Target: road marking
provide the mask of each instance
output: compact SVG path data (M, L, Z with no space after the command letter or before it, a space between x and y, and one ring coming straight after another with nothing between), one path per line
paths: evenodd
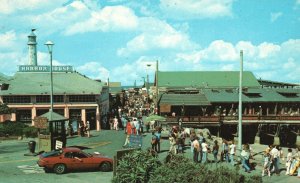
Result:
M17 166L18 168L26 174L34 174L41 173L45 173L44 170L44 168L43 167L39 167L36 163L36 165L23 165Z

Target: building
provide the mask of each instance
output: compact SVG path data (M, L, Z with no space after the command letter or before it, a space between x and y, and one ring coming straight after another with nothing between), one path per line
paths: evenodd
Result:
M28 37L29 53L29 64L19 66L18 70L12 78L1 77L1 82L0 102L5 103L16 112L11 115L11 121L18 121L35 124L34 123L33 119L49 111L50 107L50 66L38 65L36 58L36 37L33 29L31 33ZM104 83L89 78L73 70L72 66L52 66L53 76L53 107L54 111L73 121L77 121L82 120L85 124L86 120L90 122L91 129L95 129L100 130L101 126L100 117L102 103L108 102L104 99L101 99L102 90Z
M175 123L181 118L185 126L200 127L210 127L222 135L231 138L237 133L239 93L239 71L194 71L168 72L158 71L158 82L154 84L158 87L158 98L157 102L159 111L161 115L167 116L167 121ZM257 80L252 73L248 71L243 71L242 112L243 125L246 131L253 135L261 136L261 134L268 134L272 136L283 138L288 131L294 138L300 131L300 92L299 85L287 83L262 80ZM172 117L172 112L176 112L176 117Z

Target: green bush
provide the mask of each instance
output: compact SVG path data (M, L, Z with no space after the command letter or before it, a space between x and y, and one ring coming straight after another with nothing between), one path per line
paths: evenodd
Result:
M11 114L12 112L16 112L14 110L9 108L7 105L8 104L0 103L0 114Z
M16 122L6 121L2 123L1 122L0 128L0 132L2 135L17 136L22 136L23 134L23 130L27 125L23 123L19 122Z
M168 155L166 159L167 159L166 163L161 166L155 170L150 179L148 183L157 183L166 182L171 183L175 182L186 183L197 183L201 182L208 183L261 183L262 181L261 176L253 175L249 175L245 176L239 172L239 167L233 167L220 164L207 164L205 165L201 164L197 164L193 162L189 159L184 157L181 155Z
M161 165L161 163L157 158L152 156L149 152L141 151L142 150L137 150L129 153L123 156L122 158L118 163L116 176L113 178L112 182L115 183L144 183L149 181L150 177L155 170Z
M23 134L26 135L24 136L28 138L29 137L34 138L38 136L38 129L33 126L29 126L23 129Z
M119 162L117 169L117 173L112 182L115 183L163 183L161 182L170 183L200 183L198 182L210 183L262 183L262 179L260 175L246 174L240 173L239 166L235 167L229 166L222 164L207 164L205 165L192 162L191 160L181 155L175 155L169 154L163 164L159 162L158 158L152 156L147 152L139 151L135 151L124 156Z

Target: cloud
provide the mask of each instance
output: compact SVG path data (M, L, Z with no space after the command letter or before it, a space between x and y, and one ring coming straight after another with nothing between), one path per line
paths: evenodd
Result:
M164 14L168 17L179 19L187 19L208 18L216 18L221 17L232 16L232 5L234 1L235 0L183 0L185 1L179 0L160 0L160 7Z
M282 12L279 12L275 13L271 13L270 17L271 15L271 21L272 23L276 21L277 19L283 15L283 13Z
M10 49L16 45L16 41L17 37L15 31L13 30L9 31L4 33L5 34L0 34L0 49Z
M187 34L176 30L170 25L164 21L155 18L150 17L146 18L140 18L138 26L141 33L128 42L125 47L119 49L117 53L120 56L127 56L133 53L137 53L151 50L160 49L185 50L189 50L198 47L198 45L192 42Z
M300 70L300 55L298 54L300 51L300 39L291 39L279 44L265 42L255 45L250 42L241 41L235 44L221 40L214 41L206 48L190 53L176 55L176 63L182 62L187 63L194 63L192 64L186 64L187 66L192 65L191 71L194 68L201 68L205 70L239 70L239 51L243 49L244 57L244 70L248 70L253 72L264 79L293 82L300 83L300 76L298 71ZM168 64L172 66L172 63Z
M67 28L65 32L66 35L73 35L71 34L90 32L97 31L101 31L105 32L110 31L114 31L131 30L136 28L137 26L138 18L137 18L132 10L126 7L122 6L107 6L100 10L90 12L90 17L82 21L79 21Z
M0 10L0 14L10 14L14 13L18 11L28 11L44 9L48 9L54 7L58 5L61 5L67 1L65 0L54 0L48 1L50 0L28 0L24 1L20 0L0 0L0 5L1 3Z
M85 63L85 64L76 68L76 70L83 74L88 76L93 79L101 79L103 81L107 81L107 77L108 79L110 74L109 70L104 67L98 62L93 61L91 62Z

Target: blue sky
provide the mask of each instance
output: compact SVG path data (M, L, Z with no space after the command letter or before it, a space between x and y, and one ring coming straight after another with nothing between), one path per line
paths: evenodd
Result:
M38 65L49 65L49 58L47 49L44 43L50 40L55 43L53 54L54 64L59 65L72 65L78 71L94 79L120 81L124 85L133 85L135 79L138 85L143 83L142 78L149 74L151 83L154 79L155 61L159 60L159 69L163 71L239 71L239 51L244 50L244 70L252 71L257 78L286 82L300 83L300 0L142 0L83 0L79 1L67 0L0 0L0 72L12 76L17 70L17 65L28 64L27 36L32 28L37 28L36 32L38 44ZM148 68L147 64L152 64Z

